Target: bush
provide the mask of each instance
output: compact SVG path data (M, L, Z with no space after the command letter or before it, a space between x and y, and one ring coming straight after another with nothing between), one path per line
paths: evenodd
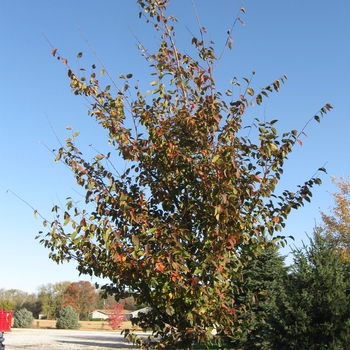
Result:
M80 328L79 319L78 313L76 311L72 306L67 306L59 312L59 316L56 323L56 328L61 329L76 329Z
M32 312L31 312L24 308L21 309L14 312L14 319L13 328L25 328L30 327L34 319Z

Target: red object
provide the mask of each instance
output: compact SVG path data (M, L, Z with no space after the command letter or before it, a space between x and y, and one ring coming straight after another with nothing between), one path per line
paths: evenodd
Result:
M3 332L8 331L6 332L11 331L12 315L14 313L7 311L3 311L1 308L0 310L0 331Z
M124 315L122 314L124 307L124 305L119 303L112 303L114 304L110 305L110 309L108 321L110 327L114 330L115 330L119 327L122 322L126 320Z

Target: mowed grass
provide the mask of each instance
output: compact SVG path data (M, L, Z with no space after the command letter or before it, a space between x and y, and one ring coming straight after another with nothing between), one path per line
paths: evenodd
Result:
M109 331L113 331L113 329L109 326L107 321L79 321L80 325L82 326L78 329L80 330ZM51 320L42 319L38 320L34 320L33 325L32 323L32 328L49 329L55 329L56 327L56 320ZM130 321L126 321L121 324L119 328L114 331L120 331L124 329L133 329L132 325Z

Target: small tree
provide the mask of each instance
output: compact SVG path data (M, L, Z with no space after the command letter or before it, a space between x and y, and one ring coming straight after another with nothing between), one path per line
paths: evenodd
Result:
M109 326L114 330L118 329L122 322L124 322L126 319L124 315L123 316L124 305L120 303L114 303L110 305L108 309L109 314L108 321Z
M30 327L33 322L34 318L32 312L31 312L24 308L23 308L16 311L15 310L14 316L14 320L13 327L16 328L26 328Z
M56 324L56 328L61 329L76 329L80 328L78 312L77 314L76 310L71 306L67 306L59 312L59 315Z
M254 104L258 105L273 91L279 91L287 76L283 75L258 91L253 90L251 79L243 78L245 86L233 78L231 88L221 93L215 83L215 69L220 60L215 53L212 42L207 40L205 28L199 28L199 36L190 39L195 51L194 55L181 54L174 41L176 19L165 12L169 1L149 0L138 0L141 10L140 17L146 16L159 35L159 51L150 54L140 43L139 48L153 68L151 92L142 92L131 73L120 76L122 83L121 88L112 80L117 93L112 95L109 85L102 87L96 77L95 64L89 77L76 74L69 66L68 74L74 94L92 99L90 113L109 134L109 142L125 162L126 170L120 173L112 163L111 153L97 154L91 163L85 159L75 143L76 133L67 139L66 147L59 148L56 160L62 160L72 169L78 184L86 190L87 211L69 200L65 210L55 206L56 219L52 222L45 220L43 225L50 225L50 230L40 241L51 250L50 257L57 262L76 259L80 273L107 278L112 282L102 287L107 294L114 294L118 300L133 294L138 304L146 304L153 309L145 315L148 326L161 339L160 348L190 348L193 342L209 343L215 326L220 333L234 333L237 327L235 298L240 287L241 270L265 243L265 235L281 231L290 212L303 206L305 201L310 201L312 185L322 183L318 177L311 178L294 191L285 191L275 194L283 169L285 160L295 144L301 144L301 133L294 130L278 135L275 121L255 121L257 140L249 139L243 132L243 117ZM333 107L327 103L314 117L317 121ZM68 66L68 62L54 47L51 53ZM225 47L231 49L233 40L229 31ZM241 84L240 93L233 89ZM233 24L241 21L238 15Z

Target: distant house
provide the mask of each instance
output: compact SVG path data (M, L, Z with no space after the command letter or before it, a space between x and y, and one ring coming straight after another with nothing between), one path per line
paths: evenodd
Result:
M90 319L97 319L106 320L110 317L108 316L114 311L112 310L95 310L90 313Z
M115 311L116 310L108 309L98 309L91 312L90 313L90 319L107 320L109 317L111 314L112 316ZM131 315L129 318L129 311L123 310L122 309L121 315L127 319L130 319ZM140 311L139 309L138 311ZM136 310L135 312L137 312ZM133 317L135 317L134 315Z
M146 314L152 310L153 309L149 307L145 307L145 308L140 309L130 312L126 314L125 315L126 319L129 320L132 318L138 317L139 313L143 313Z

